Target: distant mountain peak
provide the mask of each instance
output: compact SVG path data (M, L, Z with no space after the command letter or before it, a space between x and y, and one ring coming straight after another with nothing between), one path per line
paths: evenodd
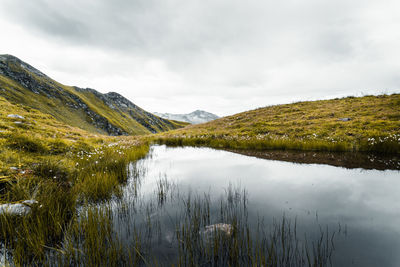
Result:
M162 118L172 120L187 122L193 124L198 124L203 123L214 120L219 118L218 116L212 113L201 110L196 110L192 112L187 114L178 114L164 113L160 113L154 112L154 114Z

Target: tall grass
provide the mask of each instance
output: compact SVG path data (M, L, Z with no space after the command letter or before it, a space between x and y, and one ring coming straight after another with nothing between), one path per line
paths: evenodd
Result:
M328 230L322 231L316 241L298 237L297 223L290 220L283 216L280 220L275 219L268 228L260 218L257 225L248 221L247 204L247 192L229 187L226 194L226 200L221 201L219 214L216 218L210 210L210 198L188 198L185 202L186 209L183 220L178 224L176 233L179 246L178 266L185 266L313 266L329 266L333 250L333 241L334 233L330 234ZM233 229L229 232L216 229L210 234L205 235L205 227L214 221L227 223Z
M11 215L6 213L0 214L0 240L12 255L12 261L15 265L20 266L27 265L33 262L42 261L44 258L46 248L51 247L61 240L66 225L75 212L75 207L76 199L74 194L67 190L58 186L58 184L52 181L44 181L32 187L32 183L19 182L12 185L10 194L14 197L25 199L32 199L33 197L41 204L31 205L32 212L26 216Z
M55 265L64 266L117 266L126 261L123 246L118 240L113 231L111 212L109 208L105 207L104 208L89 205L82 209L79 217L75 217L69 226L65 234L63 246L59 248L59 253L54 255L47 260L51 262Z
M63 161L47 160L35 165L32 170L25 175L15 174L15 178L6 184L4 193L1 197L2 202L17 202L29 199L35 199L39 204L31 206L31 212L26 216L13 215L6 213L0 214L0 241L10 254L12 263L18 266L35 264L48 261L49 250L57 252L66 232L72 231L77 223L76 204L80 202L107 200L120 192L121 183L125 182L129 175L127 166L130 162L145 156L148 151L148 145L130 147L117 145L116 146L99 148L91 151L82 151L78 157ZM103 222L102 235L106 222L103 221L107 218L102 210L96 213L90 209L85 217L78 224L91 225L93 221ZM83 226L79 228L89 234L89 226ZM92 266L96 266L96 257L94 261ZM93 254L97 249L92 249ZM104 217L101 221L98 217Z
M141 203L142 199L134 204L126 203L122 204L136 209L129 211L134 213L133 219L126 213L116 212L113 205L100 206L94 205L89 205L81 209L80 214L69 227L64 239L63 246L58 249L63 253L57 253L57 257L49 257L46 262L56 265L95 266L245 266L328 266L333 252L334 233L329 233L328 229L324 230L311 239L298 234L297 221L293 222L284 216L280 219L273 220L270 224L266 224L260 219L256 222L249 222L248 217L248 203L246 191L237 188L229 187L221 198L217 209L214 200L207 194L202 196L189 194L183 196L166 197L162 206L153 206L152 202ZM176 216L170 217L174 234L168 241L164 240L168 227L161 225L164 219L151 216L150 213L164 210L165 205L171 205L178 208ZM205 231L218 222L224 222L232 229L228 232L216 228L210 232ZM162 187L158 187L154 195L154 202L158 202ZM176 193L169 191L168 196ZM124 232L118 232L122 227Z
M128 164L145 156L148 152L149 148L147 144L133 149L124 149L116 147L109 148L109 147L84 155L81 154L80 160L77 161L77 167L80 169L77 178L77 183L76 188L81 194L82 198L91 201L96 201L110 199L113 194L120 195L120 185L126 182L129 175L129 171Z
M214 148L236 149L247 150L287 150L312 151L347 152L345 151L358 152L371 152L389 154L395 154L400 153L400 135L396 134L392 135L374 136L366 138L354 140L353 141L347 140L338 141L334 140L328 140L317 138L304 139L292 138L265 138L261 139L256 136L232 137L227 136L201 135L196 137L183 135L167 135L155 137L153 142L170 146L204 146Z
M227 139L210 136L210 137L167 137L159 137L154 139L155 143L168 145L169 146L204 146L214 148L239 149L254 150L293 150L316 151L352 151L356 149L354 145L344 142L335 142L335 143L322 140L301 140L279 139L273 139L259 140L256 138L236 139Z

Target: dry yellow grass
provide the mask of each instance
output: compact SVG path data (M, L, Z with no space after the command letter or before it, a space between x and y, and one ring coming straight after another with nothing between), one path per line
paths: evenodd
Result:
M282 149L360 151L371 151L387 153L400 153L400 94L375 96L351 97L339 99L301 102L291 104L271 106L237 114L219 119L205 124L193 125L180 129L164 133L158 135L161 142L181 144L207 145L219 147L259 149ZM342 118L349 118L349 121L343 121Z

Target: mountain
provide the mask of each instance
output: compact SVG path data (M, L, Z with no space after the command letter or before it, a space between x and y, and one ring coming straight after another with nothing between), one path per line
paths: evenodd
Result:
M193 124L198 124L208 122L220 118L216 115L205 111L199 110L194 111L188 114L178 114L164 113L160 113L154 112L154 114L162 118L170 120L180 121L187 122Z
M69 125L76 127L95 133L114 135L133 135L153 133L179 128L184 126L185 124L164 119L147 112L119 94L114 92L103 94L93 89L68 86L59 83L33 67L14 56L10 55L0 55L0 96L2 96L13 104L19 104L36 109L44 113L49 114L58 120Z

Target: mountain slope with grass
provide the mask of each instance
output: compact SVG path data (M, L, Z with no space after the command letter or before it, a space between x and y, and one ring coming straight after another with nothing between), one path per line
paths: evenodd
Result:
M339 99L300 102L291 104L271 106L257 109L218 119L214 121L197 125L190 125L185 128L158 135L159 142L170 144L201 145L224 148L255 149L261 150L268 149L314 150L327 151L365 151L387 153L400 153L400 94L357 97L350 97Z
M66 161L67 153L70 153L83 150L91 150L98 145L112 139L113 137L92 134L79 128L67 125L57 120L50 115L20 104L16 105L11 103L4 98L0 96L0 177L16 174L20 170L30 170L39 163L51 160L60 161Z
M2 96L12 103L17 104L21 104L39 110L44 113L49 114L61 122L95 133L114 135L133 135L153 133L174 129L184 126L186 124L163 119L140 108L124 97L114 92L102 94L93 89L66 86L55 81L30 65L11 55L0 55L0 96Z

